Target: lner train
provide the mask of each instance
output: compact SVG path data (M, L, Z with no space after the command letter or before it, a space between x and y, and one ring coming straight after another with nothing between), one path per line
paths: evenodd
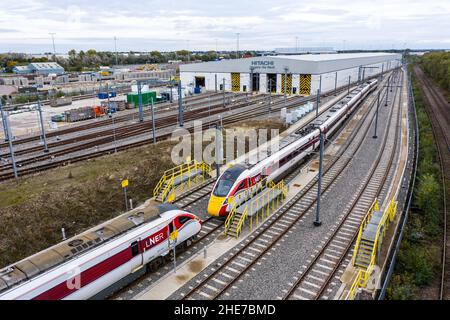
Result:
M77 236L0 270L0 300L46 300L103 298L114 292L113 288L119 289L118 284L122 286L127 284L126 280L137 274L142 274L147 270L154 270L162 264L165 258L170 257L169 235L178 233L176 244L181 247L186 245L201 231L201 221L193 214L180 210L176 206L168 204L158 204L151 201L142 209L136 209Z
M280 178L290 170L301 160L320 146L320 133L322 132L326 138L331 136L341 125L344 121L363 100L367 95L377 87L378 80L372 80L364 83L354 90L346 97L317 119L307 127L296 132L288 136L280 142L280 149L253 165L245 164L237 164L224 171L215 184L209 200L208 208L208 212L211 216L220 217L227 216L232 207L246 201L249 193L253 193L256 186L263 179L267 178L267 181L273 181Z

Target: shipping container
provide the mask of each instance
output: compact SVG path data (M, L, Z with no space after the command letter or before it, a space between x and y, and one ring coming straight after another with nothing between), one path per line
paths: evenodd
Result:
M117 96L117 93L115 92L100 92L102 93L98 93L98 95L97 95L99 99L104 99L113 98Z
M145 105L150 105L152 100L152 98L155 103L157 101L157 97L156 92L155 92L151 91L153 92L148 92L142 93L142 104ZM127 94L127 102L136 106L140 105L139 104L139 95L136 93L131 93Z
M72 109L65 112L65 117L67 122L73 122L85 120L94 118L95 116L94 108L90 107L82 107L84 108Z
M58 98L50 100L50 103L51 107L57 107L71 105L72 103L72 98L70 97L60 97L62 98Z

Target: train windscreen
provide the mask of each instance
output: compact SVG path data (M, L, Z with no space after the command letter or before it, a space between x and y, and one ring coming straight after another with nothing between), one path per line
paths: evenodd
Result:
M242 172L246 170L246 167L245 167L241 165L236 165L231 168L227 169L219 180L213 192L213 195L219 197L226 197L239 176L240 176Z

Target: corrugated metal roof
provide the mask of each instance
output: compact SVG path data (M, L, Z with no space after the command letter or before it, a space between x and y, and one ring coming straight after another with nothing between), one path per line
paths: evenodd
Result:
M233 72L248 73L252 67L254 72L265 73L284 73L284 69L287 68L289 73L305 74L322 74L352 68L401 59L401 54L385 53L351 53L347 54L320 54L270 56L233 60L226 60L210 62L182 65L180 67L180 72L211 72L224 73Z
M46 62L44 63L31 63L30 66L35 69L37 70L58 69L64 69L58 63L52 62Z

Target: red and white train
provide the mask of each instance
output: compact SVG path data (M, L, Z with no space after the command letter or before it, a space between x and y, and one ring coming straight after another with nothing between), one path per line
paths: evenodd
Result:
M178 230L177 247L188 245L201 230L201 220L194 215L169 204L159 204L151 201L142 209L136 209L128 213L61 243L5 268L0 271L0 300L35 300L84 299L104 297L113 292L113 288L118 284L122 286L127 283L123 281L134 274L143 274L148 269L153 270L160 266L169 255L172 248L169 244L169 234Z
M218 217L227 216L232 207L246 201L249 193L253 192L257 184L263 179L267 178L267 181L273 181L280 178L290 170L301 160L320 146L320 134L323 133L326 138L331 136L351 114L358 105L362 102L365 97L377 87L378 80L372 80L363 84L353 91L349 96L339 103L334 106L324 115L318 118L316 122L305 129L298 131L287 138L285 144L281 141L280 149L264 159L253 165L241 164L237 164L225 170L216 183L213 189L208 206L208 213L213 216Z

